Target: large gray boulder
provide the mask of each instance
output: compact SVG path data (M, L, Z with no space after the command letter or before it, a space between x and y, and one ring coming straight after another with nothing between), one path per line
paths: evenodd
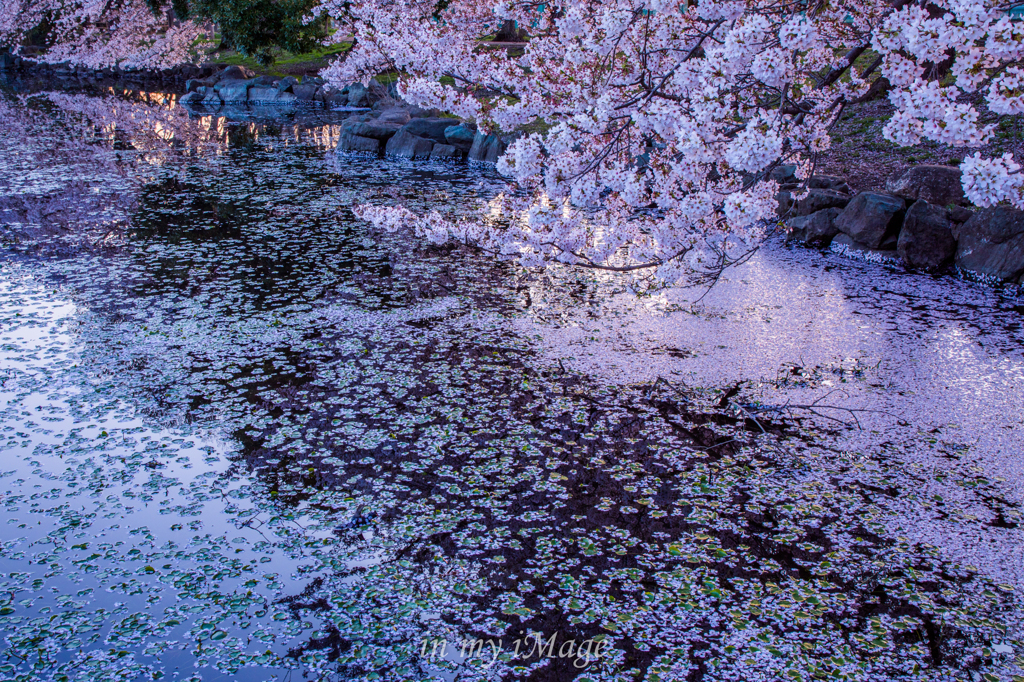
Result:
M445 144L435 144L431 152L430 159L435 160L439 159L444 160L461 160L465 153L451 145Z
M377 120L381 123L394 123L400 126L408 123L411 119L410 113L407 109L399 107L392 107L382 111Z
M278 93L277 89L275 87L263 86L254 86L249 88L248 93L248 101L253 102L272 102L276 100Z
M362 137L372 138L386 142L400 130L401 126L394 124L382 123L378 120L372 120L368 121L359 121L345 124L343 130Z
M292 86L291 91L294 94L297 101L306 102L314 102L318 87L316 84L308 83L300 83Z
M957 243L951 231L952 223L948 211L942 207L933 205L923 200L917 200L907 212L898 238L897 251L905 264L912 268L928 270L936 269L951 259L956 252Z
M212 87L216 83L215 79L190 79L186 81L185 90L186 88L186 93L196 92L201 87Z
M250 87L248 93L248 101L252 103L275 104L285 104L294 102L297 99L294 93L287 91L281 91L273 87Z
M369 107L369 92L367 88L360 83L355 83L347 87L347 98L346 105L352 107Z
M180 104L184 105L189 104L194 105L203 103L203 96L199 92L193 91L185 94L178 100Z
M411 134L404 126L388 141L384 151L389 155L412 159L425 159L429 157L434 145L432 140Z
M367 97L370 104L375 105L380 102L385 102L384 106L390 106L398 97L396 84L392 83L385 85L374 78L369 81L367 89Z
M895 240L902 222L906 205L903 199L889 195L871 192L862 192L853 198L836 220L836 226L840 232L850 236L853 240L871 249L895 247Z
M437 109L424 109L418 106L412 106L407 108L407 110L411 118L438 118L440 113Z
M485 135L477 130L474 137L474 140L468 155L468 158L473 161L480 161L490 163L496 163L499 157L504 153L506 146L496 135Z
M839 231L835 225L835 220L842 210L838 208L829 208L804 216L798 216L790 219L787 223L788 231L786 241L798 241L817 246L828 246Z
M202 104L205 106L219 106L223 103L220 96L215 89L211 87L201 88L197 90L197 94L202 94L203 96Z
M464 152L468 153L472 148L476 133L476 128L464 123L457 125L452 125L444 129L444 136L447 144L457 148Z
M445 135L445 130L458 121L450 118L416 118L409 121L403 128L412 135L429 139L440 144L448 144Z
M245 102L248 98L248 91L250 87L250 82L246 80L221 80L215 87L223 102Z
M886 191L910 201L923 200L935 205L944 206L963 203L965 198L961 180L961 170L956 167L936 165L921 165L909 169L900 175L889 179L886 184Z
M805 197L794 203L792 193L788 191L780 191L777 196L779 202L778 215L783 216L805 216L831 208L845 208L850 201L850 197L846 194L828 189L810 189Z
M350 151L370 153L377 155L380 151L381 141L377 139L355 135L347 131L342 133L336 148L341 151Z
M234 66L229 66L219 73L216 77L218 81L223 80L247 80L253 78L256 74L250 69L244 66L232 65Z
M958 241L955 263L959 268L985 277L1009 282L1020 281L1024 271L1024 212L1009 208L997 207L979 210L965 224L954 227L954 235Z
M962 224L966 222L974 215L974 211L963 206L954 205L949 208L950 216L953 222Z
M844 194L851 194L851 189L845 179L837 176L815 175L807 179L807 187L811 189L823 189L832 190Z
M788 184L795 184L799 182L795 174L797 169L797 164L782 164L772 169L769 175L770 179L775 180L779 185Z

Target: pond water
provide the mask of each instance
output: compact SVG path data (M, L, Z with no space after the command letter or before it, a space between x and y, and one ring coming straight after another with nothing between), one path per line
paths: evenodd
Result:
M401 234L381 234L352 216L353 203L402 201L413 208L473 211L503 186L487 167L429 165L333 154L342 113L282 110L190 114L161 94L111 91L2 96L0 198L0 673L13 680L498 680L885 680L1010 679L1024 673L1021 627L1024 388L1017 295L957 280L903 275L872 265L771 245L709 293L685 289L637 299L625 279L565 271L530 276L462 249L429 247Z

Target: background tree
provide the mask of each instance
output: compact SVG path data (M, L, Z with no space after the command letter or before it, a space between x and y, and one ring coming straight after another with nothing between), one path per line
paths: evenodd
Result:
M296 53L308 52L322 45L330 33L330 18L324 13L311 15L317 0L171 0L170 5L177 16L183 19L214 22L220 34L221 45L256 59L266 66L274 61L274 49L281 49ZM161 11L167 0L148 0L155 11Z
M221 44L266 64L273 62L275 48L301 53L321 46L330 33L330 19L325 13L314 13L315 0L111 0L105 3L95 3L84 0L11 0L0 5L0 45L18 49L28 44L45 49L30 53L33 58L51 62L66 62L93 67L119 65L140 68L154 68L193 61L201 56L201 48L210 46L212 24L219 33Z

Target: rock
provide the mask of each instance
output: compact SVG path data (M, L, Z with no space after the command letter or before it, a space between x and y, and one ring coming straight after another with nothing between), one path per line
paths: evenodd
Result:
M898 254L909 267L926 270L934 270L952 258L956 252L957 243L951 231L952 224L947 210L918 199L907 212L899 236L897 247Z
M397 107L393 107L388 109L383 110L377 120L381 123L392 123L400 125L404 125L410 121L411 117L407 109Z
M396 124L382 123L379 121L358 121L345 124L343 130L354 135L380 140L386 142L400 130L401 126Z
M337 149L343 151L353 151L379 154L381 142L376 139L355 135L346 131L342 135L338 142Z
M774 180L781 185L786 184L793 184L798 183L795 173L797 168L796 164L782 164L772 169L769 175L770 179Z
M833 207L815 212L806 216L798 216L790 219L787 223L788 231L786 241L798 241L817 246L828 246L839 232L835 225L835 220L841 212L840 208Z
M463 123L445 128L444 135L447 144L453 146L462 151L468 153L472 148L476 133L475 127L469 124Z
M429 158L434 145L434 141L411 134L404 126L388 141L385 150L386 154L412 159Z
M297 101L306 102L311 102L315 101L316 94L318 90L318 86L314 84L301 83L292 86L292 93L294 94Z
M255 73L246 67L242 66L232 65L220 72L217 77L218 81L223 80L247 80L254 77Z
M411 106L407 110L411 118L424 118L435 117L433 113L437 110L432 110L424 109L420 107L416 106Z
M391 100L397 98L396 88L394 84L384 85L375 78L370 80L367 89L367 94L368 102L372 103L376 103L383 100Z
M346 91L340 91L332 89L325 90L325 105L332 107L348 106L348 95Z
M460 160L464 157L464 152L451 145L445 144L435 144L430 155L430 159L456 159Z
M198 92L194 91L187 93L178 100L179 104L191 104L189 105L201 104L204 96Z
M274 102L278 94L276 88L263 86L257 86L255 87L250 87L248 93L248 101L256 103L261 102Z
M978 210L965 224L954 227L953 232L958 241L956 260L957 267L987 278L1005 281L1019 281L1024 273L1024 211L1002 207Z
M186 81L186 93L196 92L199 87L209 87L215 84L212 79L191 79Z
M278 82L273 76L265 75L254 78L249 81L251 86L270 87L276 87Z
M205 106L219 106L223 103L221 98L214 88L211 87L207 88L202 88L196 92L205 95L201 103Z
M243 80L228 80L230 81L221 80L215 87L223 102L247 102L250 85L249 81Z
M953 222L962 224L966 222L974 215L974 211L971 210L962 206L954 205L949 210L950 216Z
M20 65L20 60L18 56L10 53L6 47L3 52L0 52L0 71L9 71L16 70Z
M281 92L292 91L293 87L299 83L298 79L292 76L288 76L281 79L277 84L277 89Z
M191 79L202 78L204 73L203 69L197 66L188 64L184 64L179 67L179 77L186 80Z
M249 87L248 100L251 103L276 104L284 104L294 102L297 96L291 92L282 92L275 88L267 87Z
M961 181L961 171L958 167L934 165L922 165L911 168L898 177L892 178L886 183L886 190L895 195L911 201L922 200L938 206L964 203L965 197Z
M894 251L888 250L873 249L863 244L856 241L848 235L844 234L839 234L833 240L830 247L833 252L850 257L862 258L869 261L883 263L898 263L898 258Z
M447 144L445 133L445 129L451 126L456 121L450 118L419 118L411 120L403 128L413 135L429 139L436 143Z
M481 161L491 163L496 163L498 158L504 153L506 146L496 135L485 135L478 131L475 134L468 158L474 161Z
M871 192L862 192L853 198L836 220L838 230L871 249L877 249L890 242L895 246L895 239L902 221L906 205L902 198Z
M807 179L807 187L813 189L824 189L833 190L845 194L850 194L851 190L845 179L836 176L814 175Z
M830 208L843 208L851 201L849 196L833 190L817 189L811 189L805 197L793 205L792 193L788 191L780 191L777 196L779 201L778 215L783 216L806 216L816 212Z
M369 107L368 89L360 83L355 83L347 87L347 106L356 107Z

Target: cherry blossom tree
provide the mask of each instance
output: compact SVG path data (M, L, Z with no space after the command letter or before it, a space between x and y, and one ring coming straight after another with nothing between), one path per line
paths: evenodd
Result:
M499 161L499 168L519 185L490 204L482 221L458 223L437 212L418 217L399 207L364 207L361 215L386 228L409 227L434 240L462 239L530 266L552 261L619 270L650 268L661 281L675 281L694 268L716 270L746 253L775 225L778 187L770 172L783 162L797 165L797 178L807 178L831 142L829 131L848 105L867 93L871 78L887 77L897 111L885 128L885 138L903 146L927 139L970 148L987 140L998 117L1024 112L1024 26L1007 18L1006 5L988 0L939 0L930 4L863 0L845 2L605 0L553 4L519 0L403 0L323 0L321 7L356 36L355 50L325 73L336 84L366 79L388 68L401 73L399 92L406 100L476 120L485 130L523 131ZM973 202L984 207L1004 200L1024 209L1024 179L1011 156L989 160L976 154L963 161L965 191ZM481 40L511 19L531 35L520 57L488 47Z
M195 49L202 36L209 31L196 21L181 21L170 7L161 7L142 0L5 0L0 6L0 45L18 50L30 31L44 28L48 45L46 51L32 58L51 63L64 63L91 68L102 68L116 65L137 69L152 69L190 62L195 58Z

